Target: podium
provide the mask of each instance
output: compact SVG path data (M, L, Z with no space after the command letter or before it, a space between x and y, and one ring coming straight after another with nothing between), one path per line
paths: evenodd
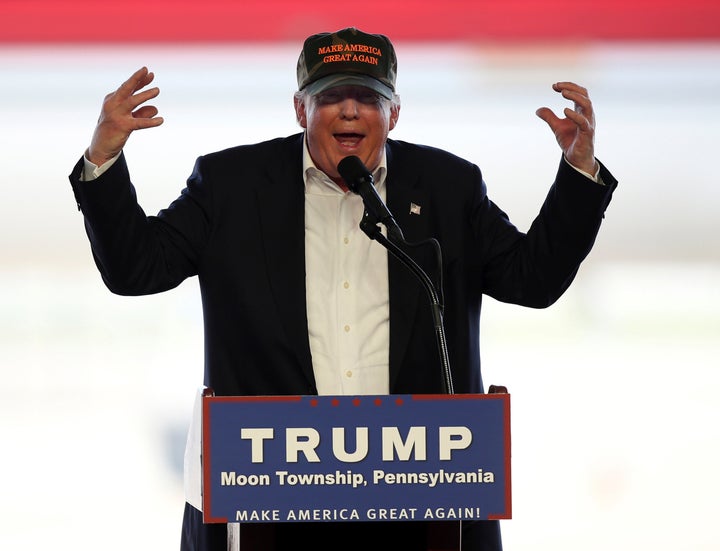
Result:
M288 546L275 547L278 541L298 528L325 529L340 522L347 533L371 527L380 530L402 528L419 544L411 549L442 551L460 550L462 522L511 518L510 430L510 397L505 387L491 386L488 394L454 395L302 396L218 397L207 387L202 393L202 507L204 523L228 523L228 550L247 551L284 551Z

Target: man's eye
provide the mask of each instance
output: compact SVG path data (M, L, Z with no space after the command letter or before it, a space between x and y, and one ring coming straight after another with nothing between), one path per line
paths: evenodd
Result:
M374 105L380 102L380 98L377 93L370 91L351 92L335 91L320 92L316 97L317 101L321 104L335 104L351 98L364 105Z
M362 93L358 94L357 98L360 103L367 104L376 104L379 100L379 96L374 93Z
M341 101L341 95L337 93L328 92L330 93L323 93L319 95L320 102L329 104L334 103Z

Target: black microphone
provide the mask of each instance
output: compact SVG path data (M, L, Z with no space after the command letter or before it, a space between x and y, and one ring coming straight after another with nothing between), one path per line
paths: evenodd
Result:
M372 174L357 156L349 156L342 159L337 166L338 172L352 192L361 196L367 211L379 221L385 225L389 236L396 240L404 241L403 233L389 210L380 197L375 188Z

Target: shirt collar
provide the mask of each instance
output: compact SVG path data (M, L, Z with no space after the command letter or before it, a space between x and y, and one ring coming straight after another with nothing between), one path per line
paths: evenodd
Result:
M322 186L327 189L328 187L340 193L344 193L340 187L334 182L323 172L316 167L309 153L307 142L307 132L303 139L303 179L306 192L318 186ZM372 173L375 187L378 192L384 188L387 171L387 161L385 148L383 148L379 165Z

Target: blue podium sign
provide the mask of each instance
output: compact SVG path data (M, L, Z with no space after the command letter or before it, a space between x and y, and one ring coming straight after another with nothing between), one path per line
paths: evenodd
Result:
M510 394L472 394L468 395L299 396L248 397L225 397L207 396L203 398L203 522L285 522L504 519L511 518L510 434Z

